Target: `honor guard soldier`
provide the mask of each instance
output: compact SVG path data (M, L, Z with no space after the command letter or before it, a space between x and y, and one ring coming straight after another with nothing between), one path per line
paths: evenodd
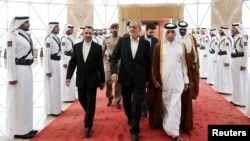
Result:
M232 33L234 36L234 43L231 55L232 59L232 76L233 88L232 99L231 103L235 105L236 106L243 106L243 108L246 104L247 88L248 71L247 72L248 62L248 55L249 53L248 42L246 38L244 38L243 33L244 30L241 23L236 23L232 24Z
M112 104L112 100L114 97L112 94L112 86L113 82L111 79L111 72L110 68L111 63L111 59L113 51L117 42L120 37L118 35L118 31L119 27L117 23L113 23L110 27L110 28L112 35L106 38L105 39L103 43L102 48L104 56L104 67L105 71L106 87L106 96L108 100L107 101L107 106L109 106ZM121 108L121 103L120 105L121 97L121 86L119 83L115 82L115 96L116 106L117 108ZM118 65L120 65L119 63Z
M210 68L208 68L209 52L209 45L210 43L206 28L201 28L200 33L201 34L200 39L199 57L200 61L200 67L199 72L200 70L200 77L204 79L207 79L208 73L208 69Z
M83 31L84 33L84 27L80 27L77 32L77 38L76 36L75 43L77 43L83 41L84 37L83 34L84 36Z
M218 31L215 27L214 29L210 29L210 36L211 38L209 52L209 59L208 63L209 67L207 68L209 68L208 72L207 83L210 85L214 85L215 81L215 72L217 65L216 56L217 56L216 52L218 48L219 40L219 36Z
M8 35L7 44L7 82L8 80L7 89L7 105L6 109L7 109L6 117L7 133L10 139L14 138L29 139L36 135L37 130L33 130L33 77L32 70L31 66L33 62L33 45L32 40L28 32L30 25L29 21L29 17L25 16L26 17L15 17L12 19Z
M63 31L63 35L61 39L61 47L62 53L61 58L62 56L61 63L61 97L63 102L72 102L76 99L75 90L75 75L74 75L71 80L72 80L68 88L65 84L66 78L66 76L67 70L69 61L71 57L73 48L73 41L71 37L69 37L73 34L73 30L74 28L72 25L68 24L66 24Z
M228 27L221 27L219 32L220 36L220 40L216 53L217 56L216 57L217 64L215 72L215 76L216 80L215 79L215 84L214 88L216 92L218 92L222 94L232 94L233 89L232 82L231 63L231 51L233 43L233 40L231 36L230 31Z
M44 64L44 68L45 76L44 83L45 103L45 112L47 115L56 116L60 115L62 111L61 102L61 89L60 85L61 79L60 80L61 75L60 70L61 50L61 44L60 39L56 36L59 32L59 23L57 22L50 22L48 26L47 32L47 36L45 39L45 49Z

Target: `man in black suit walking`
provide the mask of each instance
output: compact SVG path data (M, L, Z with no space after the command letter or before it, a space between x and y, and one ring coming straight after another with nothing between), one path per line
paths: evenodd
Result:
M73 51L71 59L70 59L66 77L66 85L69 86L70 84L70 80L74 72L76 67L77 67L76 78L76 85L78 89L78 98L80 102L81 105L85 111L85 117L84 121L85 127L85 137L89 138L92 134L91 129L93 125L93 120L95 112L96 100L96 96L97 88L103 89L105 80L104 68L103 64L102 55L102 47L96 43L92 41L93 31L93 27L87 25L84 29L84 40L78 43L73 46Z
M145 34L140 37L141 38L146 40L149 41L150 45L150 60L151 60L154 49L155 44L158 42L158 39L154 37L155 29L156 31L156 25L153 23L147 23L146 27L146 31ZM145 89L142 101L141 110L141 116L143 117L147 117L147 113L146 98L146 89Z
M125 36L120 38L117 43L112 55L111 62L111 80L116 81L121 84L122 88L123 106L124 104L125 113L128 119L128 123L131 127L130 131L131 135L132 141L140 141L138 136L140 131L139 126L141 114L141 106L143 95L144 90L145 92L145 86L149 79L150 65L150 46L149 42L144 39L140 39L140 34L142 24L140 20L135 19L130 21L129 28L129 36ZM118 76L117 64L119 59L121 60L120 64L119 77Z

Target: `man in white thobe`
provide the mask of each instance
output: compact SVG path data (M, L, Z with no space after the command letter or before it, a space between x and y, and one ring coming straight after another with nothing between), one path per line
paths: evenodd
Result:
M45 40L45 46L44 67L44 74L45 72L44 85L45 105L45 112L47 115L56 116L60 115L62 111L61 98L61 86L60 88L61 82L60 68L61 52L61 46L60 39L56 36L59 32L59 23L57 22L50 22L48 26L47 32L47 36Z
M210 29L210 34L211 38L209 52L209 59L208 63L209 67L207 68L209 68L208 72L207 83L210 85L214 85L215 81L215 72L217 65L216 56L218 55L216 55L219 42L219 38L218 31L217 29Z
M176 36L177 32L177 25L171 23L167 23L169 24L165 24L163 31L163 40L156 44L153 55L152 62L153 67L152 69L152 73L154 80L154 85L158 88L162 90L162 100L163 116L162 114L163 122L163 128L168 135L172 137L174 141L184 141L180 136L180 129L181 107L181 97L182 93L188 89L189 79L187 73L187 68L185 56L185 45L180 43ZM161 60L160 65L155 66L155 64L159 63L158 60ZM160 110L159 108L154 110Z
M7 42L7 79L8 83L7 86L7 90L6 123L7 133L10 139L15 138L27 139L31 138L37 134L37 130L33 130L33 77L32 70L31 66L33 62L33 44L29 34L27 31L29 31L29 17L25 16L26 17L14 17L11 22Z
M244 38L243 33L242 24L240 23L234 23L236 24L232 24L232 33L234 36L234 42L233 49L231 55L232 59L232 63L231 67L232 71L232 76L233 88L232 99L231 103L236 106L246 106L247 87L248 71L248 55L249 53L248 42L246 38Z
M75 75L71 78L71 82L72 81L69 86L66 86L65 81L66 81L66 77L68 65L70 59L72 54L73 45L73 41L71 37L69 36L73 34L73 30L74 28L72 25L68 24L66 24L64 28L63 35L63 36L61 39L61 49L62 53L61 58L62 56L61 63L61 97L63 102L71 102L75 101L76 97L75 92Z
M80 42L83 41L84 37L83 34L84 36L83 31L84 33L84 27L79 27L78 32L77 30L77 35L75 40L75 44Z
M208 73L208 71L209 67L208 69L209 53L209 45L210 43L209 38L207 34L206 28L201 28L200 33L201 34L200 41L199 55L200 63L200 77L204 79L207 79Z
M220 41L218 45L218 48L216 52L216 58L217 64L215 72L215 77L216 79L214 88L216 92L218 92L222 94L232 94L233 89L232 82L231 63L231 59L232 41L231 35L229 32L229 28L227 27L221 27L219 32L221 37Z

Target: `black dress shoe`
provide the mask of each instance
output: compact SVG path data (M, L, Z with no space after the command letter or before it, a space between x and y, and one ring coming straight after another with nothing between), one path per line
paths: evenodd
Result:
M134 134L132 134L131 137L132 141L139 141L139 136Z
M235 103L231 101L229 102L232 104L234 105L232 106L243 107L247 107L244 105L240 105Z
M58 117L60 115L61 115L61 113L59 114L49 114L49 116Z
M108 98L107 105L108 106L110 106L112 103L112 99L114 98L113 94L112 96Z
M244 105L240 105L235 103L232 105L239 107L247 107Z
M38 132L38 130L31 130L30 133L32 133L37 134Z
M231 100L230 103L234 105L234 104Z
M36 133L30 132L24 135L14 135L14 138L25 139L30 139L36 135Z
M75 101L62 101L65 103L73 103Z
M90 138L92 134L90 128L85 128L85 136L86 138Z
M50 116L57 117L61 115L64 111L62 109L61 113L57 114L47 114Z
M117 101L116 106L118 109L122 108L121 104L118 102Z

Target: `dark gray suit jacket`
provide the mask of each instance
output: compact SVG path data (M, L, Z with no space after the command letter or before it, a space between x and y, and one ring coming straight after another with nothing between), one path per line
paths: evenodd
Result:
M105 78L103 61L102 56L102 47L96 43L94 42L91 43L91 45L88 56L86 60L86 62L84 62L82 49L83 47L83 43L84 41L78 43L73 46L73 53L71 58L69 62L69 65L67 71L66 79L71 79L71 78L77 66L76 77L76 86L82 88L86 83L87 85L87 87L93 88L97 87L96 88L101 84L99 83L105 82Z
M151 38L151 43L150 48L151 56L152 56L154 49L155 46L158 41L158 39L154 37ZM139 38L145 39L145 35L144 35Z
M145 83L148 82L149 78L150 66L150 46L149 42L144 39L140 39L139 42L137 51L134 59L133 60L132 54L130 40L130 36L124 36L126 37L121 37L118 41L112 55L111 62L111 72L112 74L117 73L118 75L118 81L121 85L128 86L132 85L133 84L135 88L145 88ZM120 69L119 70L119 74L118 74L117 65L119 59L121 59Z

